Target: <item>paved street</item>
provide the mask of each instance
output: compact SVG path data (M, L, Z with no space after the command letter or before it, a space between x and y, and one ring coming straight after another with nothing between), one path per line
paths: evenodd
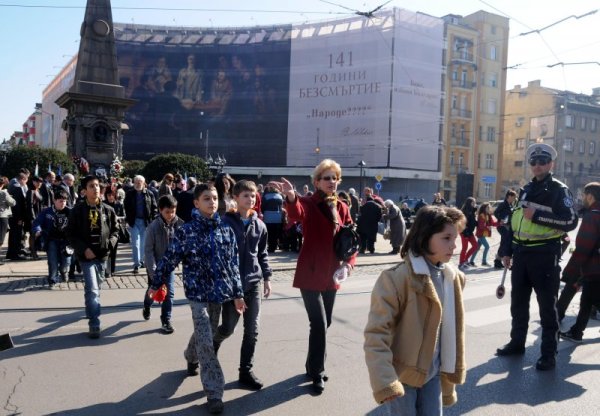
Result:
M81 283L61 284L58 289L48 290L44 282L45 261L37 261L35 265L13 264L15 274L0 276L0 335L9 331L17 347L0 353L0 415L125 415L158 414L193 415L206 414L205 399L198 377L185 377L185 362L181 353L192 328L189 310L181 289L177 290L173 321L176 331L172 336L159 332L159 308L155 307L150 322L141 318L141 303L146 279L131 275L126 269L124 257L121 274L107 283L103 292L102 339L87 339ZM366 321L370 290L375 280L392 256L364 256L355 272L339 292L334 311L334 322L329 332L327 369L330 379L322 396L312 396L308 381L303 374L308 332L308 321L298 291L291 286L293 255L277 254L272 258L277 267L272 298L264 302L255 366L257 375L265 381L265 388L257 393L240 389L236 382L241 328L222 347L219 354L226 377L225 414L248 415L378 415L377 407L371 396L362 348L362 331ZM564 341L559 344L558 368L553 372L541 373L532 368L539 353L539 322L534 305L526 355L518 358L499 358L494 356L495 349L507 341L510 325L509 302L510 285L507 285L507 297L498 301L494 294L502 273L489 267L468 271L465 292L468 376L466 384L458 389L459 403L444 413L450 415L598 415L600 399L597 378L600 360L598 322L591 321L580 347ZM564 328L573 322L577 309L577 300L569 308ZM390 247L381 242L377 251L388 252ZM41 274L32 273L37 266Z

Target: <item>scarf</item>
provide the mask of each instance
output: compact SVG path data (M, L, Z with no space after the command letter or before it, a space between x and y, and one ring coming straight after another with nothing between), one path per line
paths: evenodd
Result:
M336 234L339 222L338 220L337 207L338 199L337 194L332 195L328 195L318 189L317 194L320 200L318 204L322 211L326 216L333 224L333 235Z

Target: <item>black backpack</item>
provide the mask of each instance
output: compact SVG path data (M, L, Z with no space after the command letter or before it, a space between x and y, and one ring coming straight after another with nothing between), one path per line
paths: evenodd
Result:
M360 245L360 238L355 229L355 224L341 225L339 229L335 235L333 241L335 256L341 261L348 261L353 255L359 251Z

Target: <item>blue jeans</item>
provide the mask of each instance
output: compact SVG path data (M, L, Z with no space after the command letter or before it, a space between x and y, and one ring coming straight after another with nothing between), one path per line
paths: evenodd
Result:
M174 295L174 290L175 272L173 271L169 276L168 280L166 284L167 288L167 295L161 306L161 322L170 321L172 312L172 307ZM151 307L154 301L152 298L148 297L146 292L144 299L144 307ZM150 286L151 282L149 280L148 285Z
M84 291L86 314L89 320L89 328L100 328L100 322L99 317L101 313L100 296L100 285L104 279L105 267L105 261L94 259L92 260L80 260L80 265L83 273Z
M261 290L262 284L257 283L244 292L244 298L247 308L243 315L243 320L244 330L241 349L239 372L248 372L252 369L255 350L259 329L260 309L262 293ZM219 345L227 338L232 335L241 315L237 312L233 300L222 304L222 323L218 328L214 335L214 343Z
M478 240L478 245L477 249L473 254L470 259L471 262L474 262L476 256L478 252L480 247L483 246L484 248L482 259L482 263L487 263L487 255L490 247L486 237L479 237Z
M406 416L441 416L443 413L440 376L438 374L420 388L404 385L405 395L394 399L382 405L382 414L393 416L399 415Z
M67 242L53 239L48 239L46 242L46 246L47 258L49 274L48 279L50 283L57 283L61 281L60 277L67 275L70 265L72 256L68 256L64 254L64 249L67 245Z
M131 245L134 267L140 267L144 259L145 236L146 228L145 220L140 218L136 219L133 227L130 227L131 239Z

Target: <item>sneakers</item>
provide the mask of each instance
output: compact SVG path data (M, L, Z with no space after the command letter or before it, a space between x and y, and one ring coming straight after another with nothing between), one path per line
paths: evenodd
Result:
M208 399L208 410L210 414L220 414L222 413L224 409L224 405L221 399Z
M248 388L252 390L259 390L263 387L263 383L254 375L252 371L245 371L239 373L239 383L243 386Z
M464 271L469 269L469 265L466 261L465 263L461 263L458 267L459 269Z
M151 315L151 311L150 307L146 306L144 306L143 309L143 317L145 320L149 320Z
M559 332L560 337L575 343L581 343L583 342L581 334L576 334L571 330L570 330L566 332Z
M142 268L145 268L145 265L143 261L141 263L140 261L140 266L138 267Z
M501 260L494 260L494 268L497 269L503 269L504 267L504 266Z
M98 327L90 327L88 334L89 338L94 339L98 339L100 336L100 328Z
M509 343L500 348L497 349L496 354L498 356L524 355L525 351L525 347L521 345L517 345L511 342L509 342Z
M476 267L476 264L472 261L471 261L467 263L467 265L472 267Z
M198 375L199 362L194 363L188 362L187 365L187 375L189 376L193 376Z
M170 321L168 320L162 322L162 329L164 333L169 334L173 333L175 330Z
M537 361L535 366L537 370L542 371L546 371L554 369L556 365L556 360L554 355L550 356L542 355Z
M139 272L139 270L137 266L136 265L133 269L133 274L138 274Z

